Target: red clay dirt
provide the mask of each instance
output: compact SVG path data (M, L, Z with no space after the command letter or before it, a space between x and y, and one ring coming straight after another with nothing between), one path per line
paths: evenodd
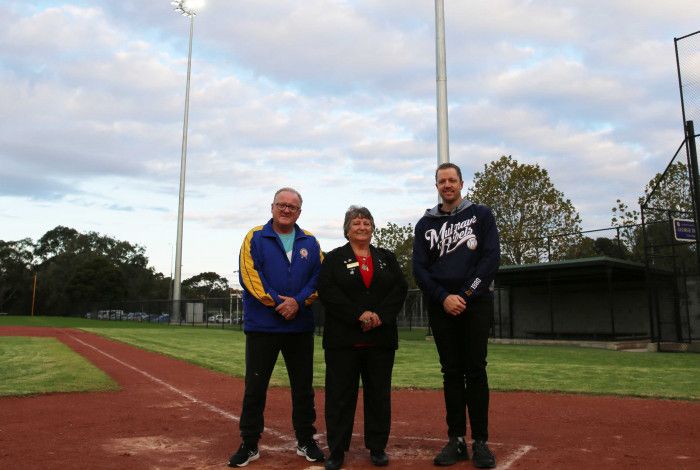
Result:
M244 381L78 330L49 328L0 327L0 335L54 336L111 376L121 386L121 391L100 393L66 393L0 398L0 469L224 469L229 456L239 444L237 419L241 406ZM695 469L700 468L700 402L552 394L520 393L491 393L491 443L501 469ZM393 422L389 446L390 468L415 469L432 468L432 457L443 446L446 431L442 395L439 391L396 390L393 394ZM288 389L274 388L268 393L265 433L260 443L261 458L247 468L323 469L321 464L310 463L295 455ZM374 469L362 444L362 407L360 403L352 445L343 469ZM316 394L320 444L324 447L323 389ZM472 468L471 462L463 462L451 468Z

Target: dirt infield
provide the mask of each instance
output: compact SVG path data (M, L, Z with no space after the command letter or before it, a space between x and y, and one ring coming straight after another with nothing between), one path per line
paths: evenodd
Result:
M0 469L224 469L229 455L238 444L238 415L241 406L243 381L78 330L19 327L1 327L0 335L54 336L114 378L122 386L119 392L51 394L20 398L0 398ZM501 469L581 469L700 468L700 403L696 402L528 393L492 393L491 420L492 446ZM432 468L432 457L443 445L445 429L441 392L400 390L393 393L393 423L389 445L390 467L411 469ZM261 458L247 468L322 469L322 465L309 463L294 454L294 435L291 426L289 390L274 387L267 396L266 431L261 442ZM355 436L344 469L372 469L360 434ZM323 416L323 390L316 394L320 443L325 446ZM359 404L355 431L361 434L362 408ZM472 468L470 461L451 468Z

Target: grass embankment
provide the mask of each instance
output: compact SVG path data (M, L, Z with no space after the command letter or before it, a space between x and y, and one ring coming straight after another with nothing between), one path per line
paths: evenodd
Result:
M489 350L489 379L492 390L517 390L617 395L700 400L700 354L634 353L560 346L490 345ZM139 347L178 358L231 375L242 377L245 369L244 360L245 353L244 334L236 329L204 328L75 319L41 318L30 319L31 324L49 326L76 327ZM394 387L440 389L442 382L436 350L432 341L425 341L425 331L400 332L401 340L394 367L393 381ZM322 387L325 370L323 351L317 337L315 356L314 385ZM272 385L288 385L284 363L280 358L273 374ZM20 316L0 319L0 324L28 324Z
M0 396L17 395L27 395L39 393L85 391L102 391L118 389L118 385L104 373L55 338L23 337L0 336Z

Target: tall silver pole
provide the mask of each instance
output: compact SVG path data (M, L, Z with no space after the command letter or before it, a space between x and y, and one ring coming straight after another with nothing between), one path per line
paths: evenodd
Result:
M173 322L180 322L181 281L183 224L184 212L185 184L187 145L188 122L191 64L192 46L194 15L188 15L190 20L188 60L187 74L182 143L179 194L177 233L175 264L175 275L173 291Z
M436 66L437 88L437 113L438 135L438 165L449 161L448 113L447 104L446 50L445 45L444 0L435 0L436 43Z

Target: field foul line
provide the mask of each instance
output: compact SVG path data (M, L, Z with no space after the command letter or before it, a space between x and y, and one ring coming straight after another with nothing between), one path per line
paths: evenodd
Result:
M495 470L507 470L518 460L530 451L536 449L536 447L529 445L519 445L513 453L508 455L506 459L499 462ZM406 440L444 442L445 438L433 438L422 436L415 437L409 436L394 436L395 439ZM508 444L489 441L489 445L498 446L503 446ZM353 433L353 437L358 434Z
M67 335L72 339L94 350L120 364L141 374L156 383L165 387L173 392L190 401L226 418L235 422L240 422L240 417L204 401L200 400L184 391L140 369L117 358L106 352L71 335ZM290 442L294 442L297 440L280 432L266 427L265 432L284 441Z
M535 449L535 447L528 445L521 445L511 454L503 461L500 462L496 468L496 470L506 470L518 460L526 454L531 450Z
M154 376L149 373L123 361L91 344L87 343L76 337L69 334L68 336L75 341L134 371L144 376L150 380L166 388L188 400L226 418L235 422L239 422L241 418L216 406L201 400ZM503 461L498 464L497 470L506 470L519 459L535 447L528 445L521 445ZM266 427L265 432L281 440L288 442L294 442L297 440L280 432ZM445 441L441 438L437 438L405 436L394 436L398 439L428 441ZM267 450L277 450L276 446L269 446ZM505 444L492 442L491 444L500 446ZM285 446L282 450L289 450Z

